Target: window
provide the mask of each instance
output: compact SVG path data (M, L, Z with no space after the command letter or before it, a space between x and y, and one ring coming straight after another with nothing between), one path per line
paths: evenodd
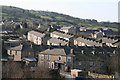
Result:
M54 62L51 62L51 68L54 69Z
M59 55L58 60L62 60L62 57L60 56Z
M44 55L42 54L40 54L39 57L40 60L44 60Z
M13 54L17 53L15 52L17 51L12 51Z
M15 54L16 56L17 54L17 50Z
M52 55L48 55L48 60L50 60L51 56Z
M84 54L84 51L82 49L81 53Z
M51 64L52 63L48 62L48 67L51 68Z
M82 64L82 62L79 62L78 65L81 66Z
M11 56L12 52L11 49L10 51L9 49L8 52Z
M72 62L71 57L67 57L67 62L71 62L71 60Z
M29 54L30 55L31 55L30 51Z
M89 62L89 66L93 66L94 64L94 62Z

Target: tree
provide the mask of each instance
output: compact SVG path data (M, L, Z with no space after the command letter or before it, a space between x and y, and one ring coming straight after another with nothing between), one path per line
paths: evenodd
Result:
M112 74L114 74L116 72L120 72L120 63L119 65L120 59L119 60L120 55L119 54L114 56L113 56L109 58L106 62L106 67L107 73Z
M47 66L40 65L36 67L35 70L34 74L34 78L51 78L50 74L49 73L50 69L47 68Z
M3 68L2 71L2 77L5 78L23 78L23 70L21 69L21 65L19 63L11 61L7 61L9 62L5 62L2 68Z

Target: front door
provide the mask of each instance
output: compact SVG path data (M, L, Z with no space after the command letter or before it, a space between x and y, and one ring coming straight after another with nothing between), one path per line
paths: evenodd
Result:
M58 64L58 69L61 69L61 65L63 64L59 63Z

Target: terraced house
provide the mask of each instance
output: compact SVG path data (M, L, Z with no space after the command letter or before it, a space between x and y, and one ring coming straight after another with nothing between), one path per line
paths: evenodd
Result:
M76 38L78 39L74 39L74 45L79 46L102 46L102 43L101 43L91 40L80 37Z
M51 33L50 36L51 37L56 38L60 38L65 41L68 41L69 43L69 45L73 45L73 35L70 35L68 34L55 31Z
M69 55L71 54L67 55L66 54L66 53L64 49L59 48L56 48L52 49L48 49L41 52L40 53L38 56L38 64L41 64L47 66L52 69L60 69L64 70L65 68L65 66L68 66L65 64L70 64L68 65L72 64L73 64L73 56L75 55Z
M63 46L68 45L68 41L64 41L60 39L56 38L52 38L47 41L47 45L54 45Z
M28 40L34 43L35 44L39 45L47 43L45 41L45 35L46 34L35 31L29 31L28 34Z

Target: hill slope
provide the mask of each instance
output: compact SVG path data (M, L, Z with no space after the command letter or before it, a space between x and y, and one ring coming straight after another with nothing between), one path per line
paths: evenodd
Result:
M91 27L101 27L99 28L106 27L111 29L115 29L113 30L117 29L118 25L118 23L114 22L115 23L105 22L97 22L97 20L93 20L83 19L77 18L67 15L56 13L54 12L42 11L26 10L24 9L11 6L1 6L2 8L2 19L5 20L12 20L17 21L28 22L32 22L37 24L41 23L42 24L51 24L60 25L58 24L65 25L71 25Z

